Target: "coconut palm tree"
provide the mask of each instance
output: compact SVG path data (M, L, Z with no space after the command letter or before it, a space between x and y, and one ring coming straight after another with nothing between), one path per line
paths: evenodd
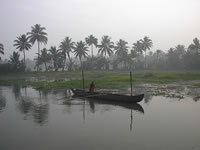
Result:
M48 40L47 35L47 33L45 31L46 28L45 27L41 27L41 25L39 24L35 24L35 25L31 27L31 32L28 32L29 37L30 39L30 41L33 45L37 40L38 48L38 56L39 58L40 50L40 43L42 43L46 44Z
M92 56L93 58L93 46L97 47L98 41L99 40L92 35L91 35L87 37L86 36L85 40L87 44L87 45L91 46L91 50Z
M158 62L159 56L162 52L162 50L158 49L156 51L157 62Z
M198 39L199 38L195 38L193 41L193 43L189 45L188 49L192 51L195 51L197 56L198 54L199 56L200 50L200 43Z
M82 57L86 57L88 55L87 50L88 52L88 47L87 47L85 42L81 41L79 42L77 42L74 49L75 57L79 57L79 59L82 67Z
M142 54L143 53L142 46L142 42L140 41L135 42L137 43L133 43L133 45L132 50L136 52L137 53L141 53Z
M13 64L14 65L21 63L20 62L20 54L17 52L13 52L12 56L11 54L9 58L11 59L10 60L9 63Z
M49 50L51 58L53 62L53 64L55 71L59 71L58 70L60 64L59 63L60 60L59 59L61 58L61 54L60 50L57 49L56 46L51 46Z
M98 70L104 69L108 70L109 68L109 62L110 64L109 59L108 61L105 57L101 56L99 57L98 58L97 65L96 66Z
M17 40L14 40L14 46L17 48L15 49L19 49L19 51L23 52L24 58L24 66L26 66L25 59L25 53L26 49L27 51L31 48L31 44L28 39L28 37L24 34L20 35L18 38L17 36Z
M175 49L175 54L177 58L176 60L178 61L179 67L183 67L184 65L184 61L183 63L184 59L183 59L186 53L185 46L184 45L180 45L180 44L176 46Z
M24 70L24 66L23 63L24 65L23 61L20 61L20 54L18 52L14 52L12 53L14 54L10 55L9 59L10 57L9 63L12 64L14 72L15 71L20 71Z
M180 44L176 46L175 49L176 53L181 57L184 55L185 55L186 52L185 47L184 45L180 45Z
M4 46L1 42L0 44L0 54L3 54L4 56ZM0 59L1 61L1 56Z
M146 67L146 51L149 50L150 50L150 49L153 45L152 41L149 37L145 36L144 38L140 40L142 44L142 49L145 53L145 69Z
M39 56L39 60L37 60L41 63L39 64L44 64L45 66L46 71L48 71L47 63L49 63L51 59L51 57L49 53L48 53L46 48L44 48L41 50L41 54Z
M160 54L162 53L162 50L158 49L157 49L155 53L156 57L156 59L155 64L158 69L159 63L160 59L159 61L160 58Z
M128 54L128 47L127 44L129 43L123 40L121 38L117 43L115 47L114 46L115 54L120 58L121 62L124 62L124 66L125 66L126 60L126 58Z
M114 46L115 54L119 56L123 56L124 53L128 53L128 48L130 48L126 45L129 43L123 40L121 38L117 43L115 47Z
M177 60L176 53L174 48L170 48L168 51L167 56L168 62L167 60L168 64L168 67L173 68L177 68L178 64L177 62L179 62Z
M111 42L111 38L108 36L103 36L102 39L101 44L98 46L99 48L98 54L99 52L101 55L105 54L105 58L107 53L110 57L113 52L112 48L113 49L114 48L114 44L115 43Z
M61 51L62 49L62 53L64 56L64 60L63 71L66 64L66 53L70 62L71 65L72 61L70 57L70 53L72 53L74 48L74 44L76 43L72 42L72 39L68 37L65 37L65 38L61 43L59 47ZM68 69L70 72L71 68L71 67L69 67ZM71 66L70 64L69 66Z

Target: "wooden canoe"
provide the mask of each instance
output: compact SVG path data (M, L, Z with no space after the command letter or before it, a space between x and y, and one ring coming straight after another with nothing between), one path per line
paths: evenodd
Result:
M94 92L90 92L79 89L75 89L71 88L72 91L75 97L79 97L88 98L97 99L111 101L121 102L128 103L136 103L140 102L144 98L144 94L137 95L131 96L126 95L114 94L108 93Z

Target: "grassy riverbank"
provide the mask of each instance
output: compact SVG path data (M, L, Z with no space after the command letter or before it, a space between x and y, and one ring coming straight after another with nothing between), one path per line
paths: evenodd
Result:
M63 89L72 87L77 88L82 88L82 77L81 72L33 72L29 73L25 73L5 74L0 74L0 85L10 85L27 86L31 86L35 88L42 89ZM148 83L165 84L174 82L199 80L200 81L200 72L188 72L184 71L170 72L163 71L161 72L150 72L134 73L133 76L133 84ZM89 83L94 80L97 89L117 89L127 87L129 87L130 83L130 77L129 72L115 72L93 71L91 72L85 72L85 87L89 88ZM200 82L199 82L198 82L194 84L195 86L200 87Z

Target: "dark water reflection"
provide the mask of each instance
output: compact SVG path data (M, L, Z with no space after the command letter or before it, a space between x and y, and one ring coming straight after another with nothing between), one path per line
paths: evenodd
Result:
M30 89L33 90L33 89L29 88L25 87L23 88L17 87L13 87L13 90L15 98L17 102L16 104L19 111L23 114L24 114L24 120L31 119L33 119L36 123L40 125L44 125L47 121L48 119L48 115L49 107L47 95L49 93L46 91L34 91L36 92L35 95L37 97L29 96L28 97L29 93L28 94L27 93L27 88L30 93Z
M2 91L0 88L0 112L3 111L4 107L5 109L6 103L6 98L3 96Z
M61 91L38 91L28 87L21 88L19 87L0 87L0 145L2 150L14 150L18 149L25 150L60 150L71 149L75 150L84 149L90 150L115 149L132 149L136 150L153 149L172 149L176 150L200 149L200 104L198 100L197 101L190 97L186 97L180 101L174 99L161 96L153 96L146 92L144 101L139 104L128 104L84 99L71 99L72 94L69 90ZM68 98L62 99L64 97Z

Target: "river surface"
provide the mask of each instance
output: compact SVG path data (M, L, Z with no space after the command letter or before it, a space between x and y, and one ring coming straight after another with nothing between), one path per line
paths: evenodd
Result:
M101 101L75 99L71 98L71 91L38 91L29 87L24 88L16 87L5 87L0 87L0 149L3 150L86 150L191 150L200 150L200 101L196 100L188 96L181 99L171 97L157 96L149 96L143 101L138 104L128 105L130 104L108 103Z

